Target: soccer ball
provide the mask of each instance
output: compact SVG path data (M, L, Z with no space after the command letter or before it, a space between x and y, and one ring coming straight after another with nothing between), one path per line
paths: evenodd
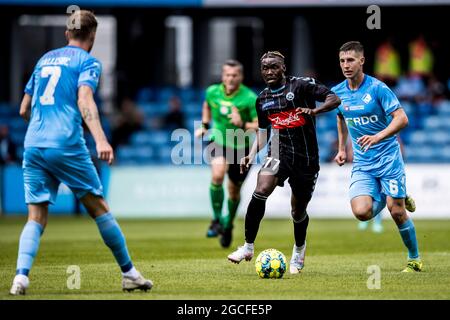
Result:
M270 278L277 279L282 277L286 271L286 259L283 253L275 249L266 249L259 254L256 260L255 264L256 272L260 278Z

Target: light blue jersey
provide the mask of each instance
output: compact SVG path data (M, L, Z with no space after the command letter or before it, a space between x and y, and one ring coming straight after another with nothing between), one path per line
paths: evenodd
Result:
M82 125L82 117L77 105L78 89L81 85L87 85L95 92L97 88L101 71L101 66L100 62L83 49L73 46L68 46L47 52L38 62L24 92L32 96L31 117L25 139L24 147L57 148L74 148L85 147Z
M390 114L401 107L400 103L394 93L382 82L371 76L364 75L364 79L358 89L354 90L349 89L347 79L331 89L343 101L338 108L338 114L344 117L352 142L354 158L350 191L351 198L360 195L370 195L377 200L381 199L380 192L395 198L405 198L406 192L404 165L399 144L396 136L389 137L370 147L367 151L363 151L357 143L357 139L364 135L374 135L383 130L390 124L392 118Z
M389 137L372 146L365 153L356 142L358 138L364 135L374 135L383 130L388 126L391 120L390 114L399 108L401 108L400 103L394 93L382 82L371 76L365 75L363 81L357 90L350 90L347 80L330 89L338 95L342 102L336 111L345 119L352 142L354 157L354 166L360 166L367 170L372 169L380 168L384 166L383 159L386 159L386 155L398 153L400 149L396 136Z
M31 111L31 116L24 143L25 150L23 162L25 193L26 204L34 203L55 202L60 182L66 184L79 199L88 193L103 197L103 188L92 161L83 136L82 117L78 107L78 88L82 85L87 85L95 92L97 88L101 71L101 64L86 51L73 45L47 52L38 62L24 92L32 96Z

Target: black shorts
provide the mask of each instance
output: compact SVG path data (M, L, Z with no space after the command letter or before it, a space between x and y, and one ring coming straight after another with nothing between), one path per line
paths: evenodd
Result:
M221 146L213 142L209 142L208 147L210 150L210 162L213 158L220 157L224 157L228 165L227 173L230 180L234 183L238 185L242 184L248 174L249 170L246 170L242 175L240 172L240 160L249 154L250 147L242 149L236 149L224 146Z
M307 202L311 200L314 191L320 168L319 163L318 162L310 163L306 166L304 159L288 157L279 157L282 159L277 159L273 157L267 156L260 171L260 174L270 174L275 176L279 179L277 185L282 187L287 178L293 193L297 199Z

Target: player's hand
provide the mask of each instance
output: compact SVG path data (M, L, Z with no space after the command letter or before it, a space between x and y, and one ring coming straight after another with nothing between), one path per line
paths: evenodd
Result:
M199 127L201 128L196 129L194 134L196 138L200 138L204 136L206 134L207 130L207 129L203 127Z
M315 112L314 109L306 108L296 108L296 111L299 112L303 114L307 114L313 116L315 116Z
M114 160L114 153L112 148L110 144L106 141L100 141L102 142L97 143L96 150L97 148L97 155L100 160L102 160L107 161L110 166Z
M249 155L242 158L241 157L240 164L240 173L243 174L250 168L250 164L252 161L252 157L251 159L250 155Z
M377 136L379 135L365 135L360 137L356 141L359 146L360 146L362 151L365 152L373 145L377 144L381 139Z
M341 166L345 164L347 157L347 155L345 151L339 151L335 157L334 160L339 166Z
M237 108L238 107L233 106L232 109L232 113L227 117L230 119L230 123L238 127L242 127L243 125L243 121L239 112Z

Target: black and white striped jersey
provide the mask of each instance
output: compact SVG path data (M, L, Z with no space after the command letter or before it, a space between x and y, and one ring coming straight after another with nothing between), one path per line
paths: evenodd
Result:
M326 96L333 93L327 87L317 82L314 78L304 77L286 77L286 84L277 90L273 90L266 88L259 94L256 105L260 129L265 129L270 126L273 133L269 148L269 153L273 156L277 150L281 160L296 162L300 161L303 165L318 164L319 159L318 146L315 125L315 117L306 114L302 114L297 108L307 108L314 109L316 105L316 101L323 102L326 98ZM278 146L278 150L274 147Z

